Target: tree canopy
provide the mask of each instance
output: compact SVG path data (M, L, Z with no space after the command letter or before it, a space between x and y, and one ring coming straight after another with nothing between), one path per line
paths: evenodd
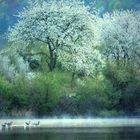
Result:
M139 54L140 50L139 45L140 47L140 13L135 11L114 11L112 14L108 13L104 14L98 24L100 26L101 23L101 42L103 45L104 46L103 49L105 56L111 60L115 59L116 60L123 60L124 62L128 62L129 60L133 60L133 62L137 61L138 59Z
M23 47L27 48L37 42L45 43L48 49L49 55L48 65L51 71L55 68L57 59L59 56L59 60L64 60L59 63L63 63L66 68L68 67L64 63L65 59L63 54L70 54L73 58L68 61L72 61L73 65L78 64L75 68L74 72L75 71L80 68L82 68L80 63L88 65L83 67L87 69L92 71L91 67L88 66L95 63L92 61L88 63L90 59L93 60L94 56L96 56L98 51L96 51L96 55L90 55L94 53L96 41L95 37L97 32L94 23L96 19L96 16L90 13L88 7L85 6L83 2L77 1L57 1L41 2L43 3L37 2L32 3L21 12L18 14L19 19L17 23L11 28L9 30L8 38L10 42L13 42ZM81 60L75 59L80 51ZM45 53L39 53L43 55ZM79 64L79 68L76 68L78 66ZM100 57L95 57L98 58Z

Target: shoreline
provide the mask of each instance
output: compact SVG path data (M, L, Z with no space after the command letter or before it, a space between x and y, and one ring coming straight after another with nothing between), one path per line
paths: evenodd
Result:
M40 121L40 126L37 127L48 128L81 128L87 128L104 127L140 127L140 118L108 118L101 119L103 118L89 118L85 119L81 118L74 119L68 118L60 119L58 118L54 119L56 118L49 119L51 118L45 119L29 119L25 118L27 119L0 119L0 128L2 124L6 122L11 122L12 120L13 124L12 127L24 127L24 123L30 121L31 121L31 123L30 127L33 127L33 123Z

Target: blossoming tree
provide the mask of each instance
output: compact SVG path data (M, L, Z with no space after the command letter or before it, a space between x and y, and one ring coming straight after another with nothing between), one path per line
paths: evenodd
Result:
M101 32L101 42L104 46L103 48L105 56L108 58L114 59L117 60L123 60L125 64L129 61L127 60L136 60L140 51L140 14L139 12L131 11L116 11L111 14L110 13L104 14L103 18L100 21L98 25L100 26Z
M84 3L79 1L51 1L47 2L41 2L43 3L38 2L32 3L26 8L18 15L19 19L17 24L16 24L11 28L9 28L9 32L8 37L9 41L18 44L23 47L27 48L37 42L41 42L45 44L48 49L48 52L37 52L34 54L47 55L49 51L49 54L47 63L51 72L55 68L57 60L61 61L66 68L71 65L66 65L68 59L66 59L66 53L70 55L74 58L80 51L80 56L75 62L69 59L69 63L75 65L79 63L79 61L83 65L88 65L89 57L94 57L94 55L91 55L95 48L95 37L96 29L94 25L95 17L91 14L86 6L84 6ZM28 55L34 55L29 53ZM94 64L93 60L92 62L93 66Z

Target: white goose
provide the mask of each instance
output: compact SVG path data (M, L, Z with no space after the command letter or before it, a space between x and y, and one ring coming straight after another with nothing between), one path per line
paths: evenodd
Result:
M7 128L11 128L13 123L12 121L7 123L6 122Z
M6 129L6 123L2 123L4 124L1 124L2 129Z
M36 122L38 123L33 123L34 128L35 127L40 126L40 121Z
M31 123L31 121L27 122L25 122L24 125L24 129L29 128Z

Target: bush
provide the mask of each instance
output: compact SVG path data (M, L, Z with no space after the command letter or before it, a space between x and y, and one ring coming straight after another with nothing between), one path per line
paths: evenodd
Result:
M11 95L12 84L5 79L4 76L0 75L0 113L4 113L5 111L7 114L10 107L10 101L8 100L10 93Z
M84 114L99 115L100 113L101 112L105 110L109 110L109 111L113 109L118 103L119 99L119 93L117 93L114 91L111 83L103 78L99 78L91 79L90 78L86 80L86 84L83 86L79 86L77 89L77 93L75 97L75 99L78 105L78 110L80 114Z
M118 65L115 63L111 63L107 65L104 71L105 78L109 80L113 85L113 89L120 93L120 99L118 104L116 107L116 109L123 112L127 115L140 115L139 111L138 111L140 107L140 72L138 67L135 67L131 65L133 64L128 64L124 66L125 65Z
M65 95L65 89L64 91L65 85L66 87L69 82L70 77L66 74L68 73L63 72L63 73L57 70L56 71L47 73L40 73L36 78L31 81L30 98L30 107L39 115L52 115L55 109L59 99L64 93Z

